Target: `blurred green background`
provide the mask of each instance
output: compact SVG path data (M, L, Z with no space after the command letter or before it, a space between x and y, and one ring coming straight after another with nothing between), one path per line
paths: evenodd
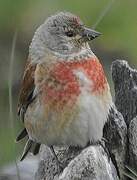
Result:
M15 136L21 127L22 126L17 117L16 113L18 94L21 78L23 71L24 66L28 55L28 48L34 33L38 26L45 21L46 17L50 15L63 10L71 12L80 16L84 23L91 27L95 24L107 5L111 0L85 0L83 1L77 0L11 0L0 0L0 167L14 160L21 152L22 147L24 142L20 145L14 143ZM100 58L109 79L110 85L113 90L113 86L111 80L111 76L110 67L111 63L116 59L124 59L128 60L133 67L137 67L137 5L137 0L114 0L112 6L105 16L96 28L98 31L102 32L102 36L96 40L92 42L91 46L96 55ZM13 122L9 116L8 87L8 82L10 58L11 57L12 41L15 31L17 31L17 39L16 43L14 60L13 71L13 83L12 87L13 107Z

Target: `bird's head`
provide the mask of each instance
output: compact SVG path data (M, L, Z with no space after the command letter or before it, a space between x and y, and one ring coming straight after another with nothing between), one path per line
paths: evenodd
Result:
M90 29L86 27L85 26L80 19L80 18L70 13L66 12L61 12L59 13L54 15L48 18L43 25L42 24L38 30L37 30L32 42L32 46L33 44L35 45L39 43L41 43L48 48L53 51L62 54L68 54L75 53L81 50L81 48L87 45L87 42L92 40L102 34L94 30ZM37 40L38 42L36 43L35 41Z

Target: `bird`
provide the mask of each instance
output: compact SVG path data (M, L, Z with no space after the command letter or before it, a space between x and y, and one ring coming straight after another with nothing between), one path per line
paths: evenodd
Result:
M21 158L21 162L27 155L29 151L35 155L39 153L41 144L44 144L51 148L52 152L56 156L53 146L72 146L85 148L89 141L92 144L102 140L103 132L103 128L108 119L108 115L112 105L112 98L109 85L102 65L97 57L90 48L88 43L102 34L92 29L85 26L85 25L79 17L69 12L59 12L47 18L46 20L36 31L29 47L29 53L24 72L19 94L18 111L19 118L20 118L24 127L15 140L18 142L27 137L27 141Z

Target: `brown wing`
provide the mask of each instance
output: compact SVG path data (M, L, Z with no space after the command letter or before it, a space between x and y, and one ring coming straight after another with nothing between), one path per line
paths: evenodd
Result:
M24 118L24 114L28 106L32 100L33 91L35 86L34 83L34 75L36 67L36 64L30 62L32 61L28 60L26 64L25 71L24 73L22 82L20 91L19 95L18 110L18 116L19 114L21 118Z
M28 60L26 64L25 71L23 77L23 78L19 95L18 112L18 114L24 122L24 115L28 106L33 100L33 92L35 87L34 82L34 75L36 68L37 64L32 64L30 60ZM34 155L38 154L40 147L41 144L34 142L31 140L29 138L25 146L22 156L20 160L22 161L27 155L29 151L32 151ZM16 139L16 143L17 142L21 140L27 136L28 138L28 134L26 128L24 128L19 134Z

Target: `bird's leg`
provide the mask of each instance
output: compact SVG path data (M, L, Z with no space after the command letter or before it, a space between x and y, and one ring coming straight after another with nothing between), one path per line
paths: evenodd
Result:
M59 164L59 161L57 156L52 145L51 147L50 145L50 149L54 157Z
M50 146L50 149L56 161L57 165L59 169L59 171L62 171L63 170L63 166L61 162L59 161L57 156L54 150L53 146Z
M107 139L103 137L102 137L101 141L103 141L105 143L109 143Z

